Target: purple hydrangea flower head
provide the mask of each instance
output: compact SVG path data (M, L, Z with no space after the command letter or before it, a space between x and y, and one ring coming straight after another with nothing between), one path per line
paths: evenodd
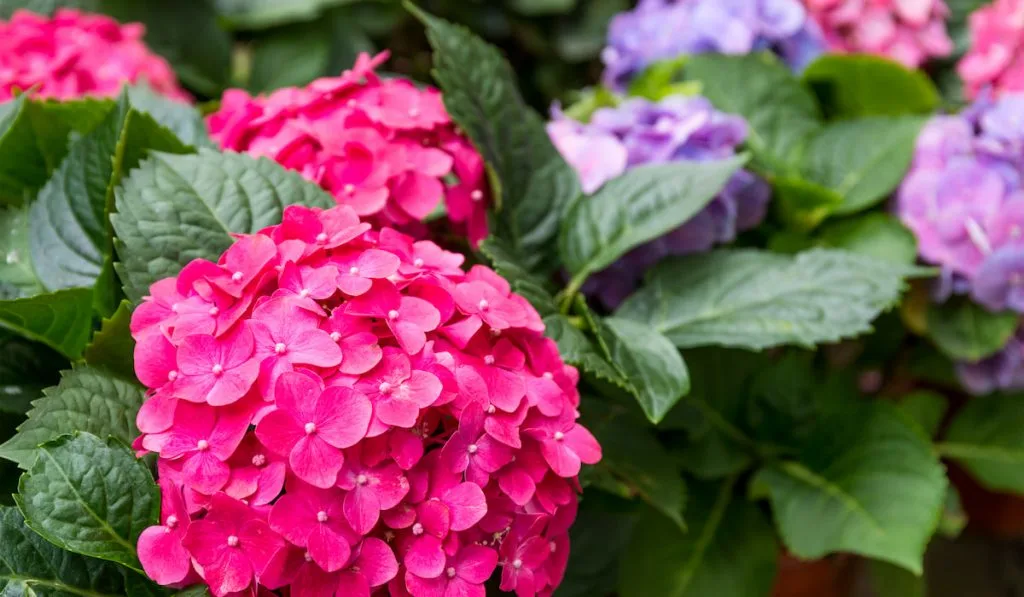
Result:
M1021 337L1022 332L1018 331L1016 336L1010 339L1005 347L998 352L978 362L964 362L956 364L956 371L961 382L970 393L977 395L984 395L1000 390L1018 389L1024 387L1024 344Z
M589 123L581 123L566 116L556 109L547 129L556 147L577 171L585 192L592 193L606 182L634 166L679 161L703 161L724 159L736 154L736 147L745 141L748 129L742 118L717 111L706 98L673 96L657 102L631 97L614 108L602 108L593 113ZM583 288L583 292L596 297L608 308L615 308L636 288L645 271L665 257L706 251L716 244L733 241L738 233L756 227L764 218L771 193L770 187L764 180L745 170L740 170L705 208L681 226L662 237L632 250L607 269L591 277Z
M607 45L601 56L606 66L605 84L614 89L623 90L632 78L655 62L693 53L713 52L741 54L764 50L774 51L795 70L800 70L825 50L824 37L799 0L641 0L634 10L618 14L610 24Z
M985 259L973 281L971 296L975 301L992 311L1012 310L1024 313L1024 245L1009 245L996 250Z

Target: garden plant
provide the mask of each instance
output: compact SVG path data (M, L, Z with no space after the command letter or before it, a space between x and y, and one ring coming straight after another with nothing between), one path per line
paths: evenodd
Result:
M0 0L0 595L51 597L350 596L891 597L1024 595L1024 586L951 588L938 577L970 573L934 555L975 538L1024 538L1024 0L423 0Z

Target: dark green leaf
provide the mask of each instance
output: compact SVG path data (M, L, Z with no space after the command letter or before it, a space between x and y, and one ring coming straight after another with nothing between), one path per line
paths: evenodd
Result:
M721 250L702 255L664 261L652 270L645 287L628 299L617 312L617 316L649 323L680 347L715 345L743 347L756 350L783 344L795 344L809 347L858 335L871 329L869 322L897 301L904 286L903 279L909 270L885 262L843 251L816 249L793 257L752 250Z
M960 497L955 485L951 484L948 489L942 515L940 519L937 532L943 536L949 538L955 538L959 536L967 525L968 521L968 517L963 508Z
M92 314L93 290L88 288L73 288L30 297L11 300L0 300L0 328L5 328L29 339L48 345L69 358L74 359L80 356L87 343L92 326Z
M631 497L638 496L674 523L682 530L686 529L683 516L686 497L686 490L680 469L673 458L654 436L653 431L623 417L614 408L605 409L604 416L591 416L600 412L596 407L589 410L585 423L602 445L602 461L596 466L606 469L628 488Z
M808 180L831 190L843 198L843 202L834 208L833 214L849 214L869 208L888 197L901 181L910 165L918 133L925 122L921 117L906 116L902 117L869 117L829 124L812 135L803 154L801 171Z
M799 558L818 559L832 553L849 552L890 562L920 575L924 550L936 527L946 494L947 481L942 467L921 430L894 407L883 402L851 403L818 423L804 445L799 459L766 464L753 481L753 493L770 497L779 531L788 549Z
M158 153L144 162L128 176L117 190L117 213L110 216L116 232L118 254L121 260L119 273L129 299L137 301L148 292L149 285L162 278L174 275L192 259L201 257L216 261L232 242L231 233L253 233L269 225L280 224L284 207L294 204L328 208L334 205L333 199L316 185L270 161L239 154L200 150L199 155L179 156Z
M303 86L326 73L329 58L331 41L328 29L319 23L292 25L271 30L254 39L252 46L252 64L248 87L255 92L268 91L287 86Z
M169 99L156 93L144 83L128 88L131 107L147 114L160 125L174 133L183 144L196 148L214 146L208 134L206 125L202 115L197 108L185 103Z
M767 53L758 53L741 56L731 56L708 53L692 56L685 66L686 79L701 82L701 94L706 96L718 110L743 116L748 121L749 129L746 145L753 154L755 167L779 176L794 171L798 152L807 137L821 126L821 117L812 95L777 57Z
M244 29L260 29L300 21L309 21L315 19L322 11L331 6L351 3L355 0L289 0L285 2L278 0L215 0L214 4L222 19L233 28Z
M952 459L964 467L982 484L991 490L1024 494L1024 435L1021 431L1024 420L1024 403L1019 395L996 395L969 401L953 420L939 449L942 455Z
M59 369L68 363L52 350L42 344L31 342L6 331L0 329L0 412L22 415L28 411L31 401L39 397L45 387L56 383L59 378Z
M526 16L535 16L567 13L573 10L579 0L510 0L509 4L512 9Z
M183 152L188 150L173 133L161 127L149 116L130 109L127 98L123 97L100 125L72 145L69 153L53 176L41 190L30 211L29 238L33 264L43 286L49 290L93 286L100 277L112 251L110 226L107 219L113 200L113 190L125 172L137 165L145 150L151 148L163 151Z
M14 507L0 507L0 594L12 597L123 597L125 593L121 574L115 565L77 555L60 549L49 543L27 527L21 513Z
M898 403L898 407L911 419L917 423L928 437L934 437L938 432L944 417L948 409L948 403L945 397L940 394L927 390L917 390L902 397Z
M836 118L857 118L867 116L897 116L911 114L923 115L932 113L939 105L940 97L933 83L923 71L908 68L897 62L881 57L863 54L825 54L809 65L803 74L804 81L819 95L829 117Z
M866 568L866 575L876 597L926 597L924 578L915 575L902 568L887 562L875 560L868 560Z
M717 483L691 483L692 492L689 509L690 529L686 534L658 513L650 511L641 517L633 531L632 539L622 559L617 593L623 597L653 597L758 596L770 594L775 576L778 550L771 526L757 506L734 497L732 481Z
M661 236L686 222L718 194L735 172L745 161L744 156L711 162L684 162L636 167L607 183L593 196L580 198L570 209L563 223L559 239L559 249L564 266L572 274L571 289L578 289L589 275L604 269L630 250L648 241Z
M511 250L531 270L551 266L553 257L551 250L564 210L580 193L578 177L551 143L540 116L526 105L515 84L515 73L497 50L464 28L426 14L407 4L426 26L428 38L434 50L434 76L444 93L444 102L452 118L471 138L489 166L497 214L492 223L491 233L507 241Z
M134 352L135 342L130 333L131 305L128 301L122 301L114 315L102 321L100 330L95 333L91 341L84 351L83 358L89 365L100 366L117 375L129 380L135 380L134 361Z
M560 354L566 363L579 367L586 376L591 376L633 394L633 388L620 371L615 368L603 354L600 347L588 337L586 333L573 325L565 315L553 314L545 317L544 322L546 327L545 334L558 344Z
M843 197L836 192L821 185L795 176L785 176L772 178L774 210L788 227L797 231L809 231L826 219L843 201Z
M116 377L105 371L91 366L79 366L64 373L59 385L46 389L43 397L35 401L26 421L18 429L18 434L0 446L0 457L17 462L21 468L27 469L33 464L38 446L64 435L78 431L88 432L100 437L113 437L127 444L137 436L135 424L136 416L144 398L144 389L136 383Z
M174 594L174 597L209 597L210 594L208 588L204 585L193 585L193 586L185 589Z
M65 436L39 447L36 463L22 476L16 501L29 527L57 546L72 552L115 562L141 572L135 548L139 534L147 527L156 523L159 513L159 491L147 466L135 458L130 448L116 439L102 440L88 433L77 433L72 436Z
M690 382L685 363L671 342L651 327L639 322L617 318L609 318L602 321L601 335L609 350L611 363L623 374L648 419L656 425L689 390Z
M585 9L579 17L561 21L554 34L555 51L564 60L571 62L583 62L597 57L604 46L609 22L615 15L630 8L630 0L589 0Z
M586 498L581 500L579 513L570 531L571 549L564 579L556 592L556 597L594 597L605 593L615 584L618 567L618 560L628 544L637 516L635 502L625 501L588 488Z
M993 313L967 299L955 299L942 304L929 304L927 310L927 330L929 336L940 350L951 358L959 360L978 361L1002 349L1018 328L1019 316L1016 312Z
M904 265L911 265L917 258L917 244L914 235L891 215L879 212L873 212L828 224L821 229L820 240L824 246L843 249Z
M70 102L39 101L31 99L29 95L22 95L14 100L0 105L0 195L0 205L22 205L40 188L62 161L68 150L68 136L72 131L85 132L97 125L113 107L111 101L87 99Z

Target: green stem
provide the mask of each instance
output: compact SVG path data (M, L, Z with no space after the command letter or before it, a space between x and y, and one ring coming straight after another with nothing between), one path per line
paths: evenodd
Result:
M575 275L563 291L559 293L560 301L559 305L561 314L568 314L575 298L580 289L587 279L588 275L585 271Z

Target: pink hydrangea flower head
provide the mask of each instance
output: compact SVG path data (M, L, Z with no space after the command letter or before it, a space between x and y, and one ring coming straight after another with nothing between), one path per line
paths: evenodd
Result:
M176 100L189 101L189 95L181 89L169 64L143 44L144 26L138 23L120 24L107 16L86 13L71 9L58 9L51 18L23 10L16 11L9 21L0 20L0 102L11 99L17 91L34 90L36 96L63 100L91 96L108 97L117 95L124 85L145 82L156 92Z
M949 56L954 49L945 24L950 12L943 0L803 0L813 19L819 24L832 51L873 54L887 57L912 68L917 68L929 60Z
M149 390L138 418L137 450L156 454L164 502L160 520L141 535L138 551L147 575L163 585L205 581L214 597L284 590L295 596L392 594L413 596L484 595L484 583L500 566L502 583L522 597L551 594L560 582L568 551L568 528L575 515L579 468L602 457L599 443L579 423L578 371L563 362L534 308L488 267L462 268L462 257L389 228L368 230L350 205L324 210L293 206L285 210L281 224L238 238L217 262L194 260L173 279L155 282L131 320L138 377ZM383 91L371 113L403 131L416 125L406 110L392 110ZM444 116L430 98L414 104L433 123ZM552 546L566 554L548 561Z
M373 58L364 54L339 77L317 79L304 88L282 88L266 96L253 97L240 89L226 92L219 110L207 119L213 139L224 148L270 158L316 182L361 217L376 224L418 231L423 229L422 221L445 202L449 220L475 244L487 235L486 208L489 194L483 161L468 139L458 131L446 112L439 92L432 88L421 89L404 80L379 78L373 70L387 58L386 52ZM363 264L346 261L340 271L346 276L353 266L363 273L351 274L345 281L354 288L368 288L369 280L390 275L382 274L391 264L367 255Z
M1024 91L1024 0L996 0L971 14L969 20L971 47L959 63L957 69L964 82L968 97L974 98L986 88L991 88L998 94Z

